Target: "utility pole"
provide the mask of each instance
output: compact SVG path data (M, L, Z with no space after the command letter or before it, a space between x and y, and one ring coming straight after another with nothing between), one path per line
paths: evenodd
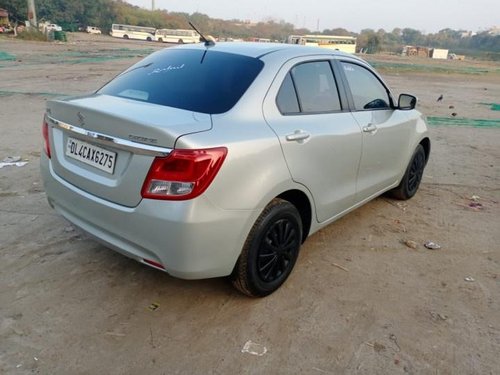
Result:
M152 11L156 10L155 9L155 0L152 0Z
M37 21L35 5L35 0L27 0L28 10L28 19L30 23L30 25L34 26L36 29L37 25Z

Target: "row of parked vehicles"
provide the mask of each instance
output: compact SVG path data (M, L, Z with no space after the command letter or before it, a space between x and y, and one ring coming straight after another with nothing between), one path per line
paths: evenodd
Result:
M152 27L148 27L120 24L113 24L110 33L111 36L125 39L134 39L148 41L155 41L169 43L177 43L181 44L198 43L200 40L200 36L195 30L177 29L157 29ZM55 23L45 22L39 22L38 27L39 31L47 35L54 32L63 32L63 27ZM94 26L87 26L84 28L79 26L78 31L82 31L91 34L102 34L101 28ZM5 33L13 31L12 29L6 26L0 26L0 33L5 32Z
M38 28L41 32L46 33L53 31L63 31L63 27L59 25L54 23L46 22L41 22L38 24ZM85 28L79 28L78 30L93 34L100 34L102 33L99 27L92 26L88 26Z
M119 24L113 24L110 35L114 37L126 39L134 39L148 41L155 41L167 43L177 43L181 44L196 43L200 42L200 36L196 31L188 29L158 29L151 27L138 26Z

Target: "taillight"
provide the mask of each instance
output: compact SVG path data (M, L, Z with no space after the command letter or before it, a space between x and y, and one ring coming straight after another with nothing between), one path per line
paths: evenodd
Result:
M220 148L202 149L195 150L179 149L174 150L166 157L157 157L153 162L142 188L141 194L143 198L171 200L184 200L191 199L198 196L204 192L212 182L220 168L227 154L227 148L221 146Z
M45 117L43 123L42 128L42 132L44 140L44 150L49 159L50 157L51 159L51 151L49 139L49 129L47 121L46 122Z

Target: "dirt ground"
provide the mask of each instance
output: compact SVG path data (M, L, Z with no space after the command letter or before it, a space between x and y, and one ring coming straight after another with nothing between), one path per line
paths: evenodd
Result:
M238 294L225 279L186 281L175 279L104 248L74 228L47 205L39 175L39 158L42 145L41 124L45 101L59 95L86 93L95 90L129 65L161 46L153 43L116 40L106 36L73 34L67 43L38 43L0 38L0 160L17 154L29 163L24 166L0 168L0 374L440 374L500 374L500 115L490 107L500 101L500 64L487 62L410 60L392 56L369 57L396 92L414 92L420 99L420 108L431 120L432 144L431 158L418 194L406 203L380 197L310 237L304 245L294 272L282 288L265 299L251 299ZM429 240L442 245L440 250L428 250L422 245ZM490 120L485 127L483 122L462 122L458 120ZM415 250L403 243L410 240L416 243Z

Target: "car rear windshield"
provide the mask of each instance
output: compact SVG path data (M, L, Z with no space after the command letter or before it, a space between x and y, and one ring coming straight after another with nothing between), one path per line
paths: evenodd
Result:
M101 88L98 93L121 97L209 114L223 113L231 109L245 92L261 70L264 64L260 59L229 53L206 50L182 49L170 48L155 53L136 64Z

